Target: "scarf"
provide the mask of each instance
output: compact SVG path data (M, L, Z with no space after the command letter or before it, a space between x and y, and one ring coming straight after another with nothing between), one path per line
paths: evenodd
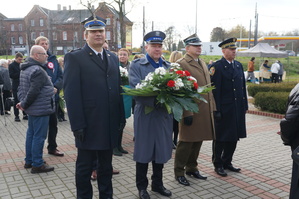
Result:
M162 65L163 61L161 57L160 56L159 61L157 64L147 53L146 56L151 65L155 68L162 67Z

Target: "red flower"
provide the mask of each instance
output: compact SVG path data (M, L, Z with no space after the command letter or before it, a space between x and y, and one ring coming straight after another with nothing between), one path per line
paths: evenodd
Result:
M184 73L185 72L181 70L177 70L179 71L176 71L176 75L177 74L181 77L185 76Z
M193 84L193 85L196 90L198 89L198 85L195 81Z
M169 80L167 84L168 87L174 87L175 85L175 81L171 80Z
M186 76L191 76L190 72L186 70L184 72Z

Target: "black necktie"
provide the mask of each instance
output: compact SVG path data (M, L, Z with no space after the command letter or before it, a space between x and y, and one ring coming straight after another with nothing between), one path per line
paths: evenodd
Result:
M103 61L102 54L100 53L98 53L98 55L101 60L102 61Z

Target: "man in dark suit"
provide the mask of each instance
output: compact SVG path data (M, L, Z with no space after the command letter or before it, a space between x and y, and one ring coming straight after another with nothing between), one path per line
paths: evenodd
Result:
M245 138L246 136L245 114L248 108L244 73L242 64L234 59L236 55L236 49L237 47L235 43L238 40L235 38L231 38L221 42L218 46L222 48L223 58L211 65L210 69L211 81L215 88L213 92L216 104L217 111L214 112L216 139L213 143L213 163L217 174L221 176L227 176L227 173L223 170L226 169L235 172L240 172L241 168L235 168L232 164L232 159L236 148L237 142L240 138Z
M120 84L121 83L118 58L112 53L104 49L103 45L105 41L105 25L106 20L95 16L93 16L84 21L86 43L84 47L73 51L65 55L64 83L63 87L66 103L72 131L75 137L76 146L78 149L78 154L76 164L76 178L77 198L92 198L92 186L90 180L93 167L93 160L98 159L97 176L98 187L101 199L105 199L112 198L113 193L112 182L112 152L117 143L119 132L123 127L125 123L124 110Z

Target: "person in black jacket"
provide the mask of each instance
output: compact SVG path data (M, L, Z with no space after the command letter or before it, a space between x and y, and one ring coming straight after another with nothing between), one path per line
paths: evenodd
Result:
M288 105L287 110L288 110L285 115L285 119L282 120L280 124L281 130L282 131L277 134L281 134L282 138L286 138L284 139L283 140L284 144L290 146L291 148L292 154L299 145L299 131L298 127L299 115L297 107L299 103L299 84L297 84L292 90L290 93L288 100ZM293 160L292 170L292 174L290 192L289 198L292 199L298 199L299 197L299 165L294 161ZM288 136L290 137L285 137Z
M15 54L15 59L9 66L9 75L12 80L12 91L14 99L14 105L13 109L14 109L15 120L16 122L20 122L19 113L19 109L16 108L16 104L20 103L17 95L17 92L19 84L20 72L20 64L22 63L23 59L23 54L19 52ZM27 114L23 111L23 119L25 120L29 119L28 118Z
M48 57L46 67L47 74L49 75L52 82L54 86L55 96L55 102L56 110L58 106L59 108L59 92L62 87L63 82L62 81L62 76L63 78L61 66L60 67L55 55L52 55L49 50L49 39L43 36L39 37L35 39L35 44L38 45L42 46L47 52ZM64 153L59 151L57 148L57 144L56 139L58 131L57 122L57 111L50 115L49 125L48 140L48 144L47 148L48 150L48 154L50 154L56 156L64 156Z

